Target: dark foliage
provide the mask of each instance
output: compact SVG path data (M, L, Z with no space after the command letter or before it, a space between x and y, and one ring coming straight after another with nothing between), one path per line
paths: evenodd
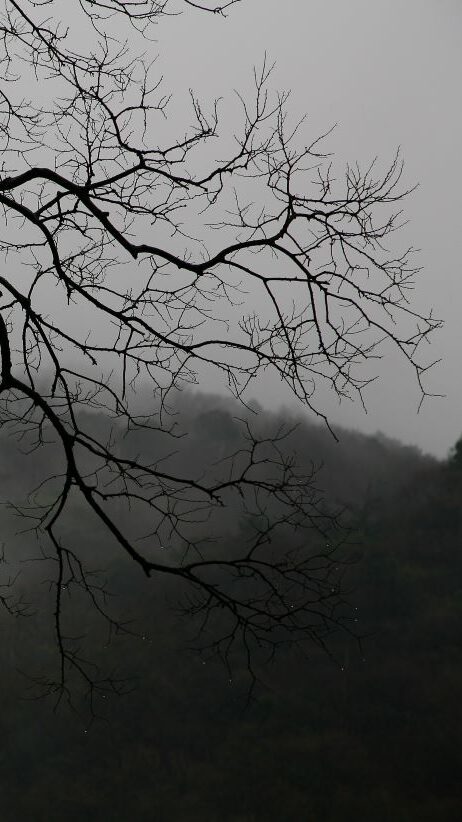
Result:
M29 819L52 822L62 819L179 822L297 822L301 819L316 822L361 821L454 822L462 800L460 784L461 593L462 475L455 474L452 463L442 464L389 440L341 431L340 444L333 444L322 427L301 423L290 440L306 468L312 453L325 465L316 479L337 502L348 498L350 517L362 531L354 550L362 555L344 578L357 632L365 637L360 649L355 638L343 633L330 637L331 657L313 646L303 655L299 646L286 648L271 666L265 665L254 701L247 703L248 673L245 655L235 653L232 674L215 660L188 651L191 633L172 607L181 592L173 579L152 586L113 555L107 566L107 586L115 593L110 606L120 620L130 614L138 637L114 636L112 642L83 601L73 598L74 620L88 635L91 653L118 680L132 676L133 691L122 698L100 693L96 705L99 721L44 709L47 703L18 700L17 693L32 696L27 680L13 669L41 670L56 663L56 651L50 630L52 614L17 620L2 618L6 640L2 646L2 820ZM183 403L189 410L189 456L196 459L206 446L218 452L237 439L236 423L221 404L190 397ZM104 552L103 531L88 528L78 508L69 517L68 527L84 540L88 552ZM8 481L20 490L25 478L10 469ZM243 523L230 523L230 551ZM38 587L23 577L24 600ZM276 427L277 417L265 421Z

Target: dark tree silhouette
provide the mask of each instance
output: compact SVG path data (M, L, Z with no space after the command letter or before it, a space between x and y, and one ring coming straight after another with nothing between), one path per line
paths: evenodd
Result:
M226 655L237 641L244 644L251 660L252 648L309 639L322 644L328 631L344 618L335 552L337 521L323 506L315 490L314 473L301 474L283 446L286 432L264 432L246 411L245 390L264 370L272 371L306 407L323 417L317 390L325 384L341 398L360 394L373 377L368 363L379 355L383 341L393 342L414 371L424 394L419 346L438 323L414 310L408 299L416 273L412 248L398 253L387 251L386 242L400 225L402 163L397 155L381 174L375 161L366 168L348 166L340 182L319 137L306 144L304 123L292 123L287 110L288 94L272 94L269 84L271 69L266 62L253 76L253 94L238 98L242 116L231 139L222 133L219 101L207 109L191 91L191 127L167 120L170 99L145 53L152 51L153 26L176 6L154 0L81 0L65 10L56 0L2 0L1 31L2 44L0 105L2 249L0 328L2 424L29 448L45 448L49 438L59 443L63 471L35 491L23 511L40 535L38 555L54 558L55 626L61 663L59 675L46 685L59 696L67 692L69 671L79 672L92 691L112 684L93 675L76 643L63 629L64 592L79 587L110 624L102 589L87 568L79 546L60 530L65 512L79 494L122 552L147 576L170 575L190 585L189 609L207 620L218 607L223 616L215 648ZM177 389L199 383L208 372L224 380L243 408L242 437L219 467L202 465L179 473L167 458L168 446L159 447L163 459L147 459L120 446L120 434L137 430L181 448L180 432L169 410ZM216 512L228 507L247 516L247 528L240 543L224 554ZM195 22L203 11L224 15L237 0L219 5L184 1ZM87 410L104 413L107 425L101 434ZM140 410L139 389L152 400Z

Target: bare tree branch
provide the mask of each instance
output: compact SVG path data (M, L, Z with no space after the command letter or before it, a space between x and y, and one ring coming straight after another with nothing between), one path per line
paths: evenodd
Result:
M54 481L54 500L43 505L38 488L23 516L32 517L35 531L46 535L55 566L55 629L61 662L59 676L46 688L66 696L68 671L74 669L93 690L97 682L77 645L63 631L64 589L80 588L103 618L115 627L103 603L104 591L86 569L78 548L63 541L60 524L77 493L117 546L148 576L174 576L190 586L189 612L203 619L203 631L218 608L224 629L211 645L226 656L237 642L251 655L254 648L307 639L322 645L330 629L346 624L337 555L345 537L334 514L327 512L315 490L315 473L302 474L284 448L287 431L264 436L243 417L241 446L220 465L186 473L123 450L122 439L138 429L175 442L177 434L168 416L169 397L185 386L198 384L207 372L226 382L233 395L245 405L247 388L265 371L272 371L306 407L325 419L318 392L325 384L341 398L360 395L375 376L369 364L380 357L384 341L393 344L407 361L425 395L423 377L429 365L420 359L421 345L439 324L409 301L418 270L413 249L386 250L402 222L402 162L398 153L382 172L376 160L363 169L353 164L340 180L320 137L307 142L304 122L290 124L287 95L270 93L271 66L266 62L254 72L252 96L238 98L242 120L231 141L221 130L220 104L215 102L208 112L191 92L191 125L176 135L164 126L171 98L136 43L150 41L152 24L176 10L157 0L79 0L65 25L55 1L3 0L0 24L0 143L1 147L0 202L2 208L0 330L2 424L27 439L28 447L41 448L48 437L59 444L65 470ZM252 523L243 544L225 556L219 546L220 512L228 507ZM107 439L92 432L85 409L106 413ZM136 390L148 386L153 400L149 413L136 411ZM185 1L184 5L222 15L239 0L218 5ZM22 95L32 80L42 97L39 106ZM149 524L148 537L138 541L136 520Z

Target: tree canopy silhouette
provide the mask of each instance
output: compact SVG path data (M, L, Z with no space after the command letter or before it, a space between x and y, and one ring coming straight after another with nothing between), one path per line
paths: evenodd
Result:
M171 576L186 582L191 594L186 607L206 621L219 609L220 632L214 647L226 655L236 642L246 647L251 667L252 648L309 639L322 644L328 631L342 619L342 594L337 575L338 524L315 490L315 471L301 472L284 446L285 429L270 433L252 419L246 405L247 390L265 370L273 373L306 408L325 418L318 393L326 385L341 398L360 394L373 378L369 363L380 356L383 342L392 342L407 360L424 392L420 346L437 324L431 315L420 314L408 299L418 270L411 248L397 252L386 247L401 222L402 163L398 154L381 173L376 160L365 168L350 164L339 177L319 135L308 139L306 124L291 121L287 93L272 93L269 62L253 73L253 92L238 96L240 119L229 132L222 124L220 101L207 106L190 93L190 124L168 120L171 93L163 90L154 61L150 61L154 24L185 6L199 26L201 13L225 14L237 2L172 4L155 0L81 0L70 8L55 0L2 0L0 86L2 265L0 284L1 421L25 449L46 451L50 439L59 449L58 468L36 487L23 511L39 535L37 556L52 562L56 637L61 661L59 675L47 684L59 696L66 693L69 671L78 672L92 690L110 685L92 674L76 642L62 627L68 591L79 588L111 625L102 587L95 579L82 548L61 526L67 509L79 498L123 553L147 576ZM239 433L220 463L183 466L169 453L182 448L182 431L172 411L177 390L200 383L207 374L226 384L243 409ZM228 508L246 519L246 528L232 548L224 553L218 514ZM129 447L137 431L146 434L141 452ZM88 410L104 415L105 424L97 423Z

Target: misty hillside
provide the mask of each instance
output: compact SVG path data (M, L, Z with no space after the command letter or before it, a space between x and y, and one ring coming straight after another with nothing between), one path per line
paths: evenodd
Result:
M339 511L348 533L343 578L351 616L347 631L332 633L325 650L311 646L282 648L271 663L258 660L258 681L249 703L249 675L244 654L233 656L231 671L217 659L192 651L192 627L177 608L185 592L170 580L146 579L118 552L76 499L66 520L66 531L82 542L84 551L106 561L105 574L112 612L129 623L134 635L111 636L79 596L71 603L69 631L77 630L98 669L111 670L123 684L124 695L100 698L92 721L82 692L76 684L71 709L63 699L56 713L54 693L37 700L38 686L51 679L57 659L47 561L24 565L16 586L29 616L14 618L2 612L1 686L4 709L1 720L2 822L35 821L246 822L451 822L459 817L462 804L460 743L462 670L461 646L462 592L462 461L457 450L443 463L380 435L372 437L336 428L338 443L325 427L287 412L255 414L220 398L186 394L178 396L174 419L180 436L174 449L158 431L125 433L112 424L123 453L141 452L195 476L224 470L222 460L239 449L246 419L267 435L285 426L284 448L309 472L329 509ZM60 454L53 442L26 455L27 445L4 431L0 437L1 497L17 504L49 475L62 471ZM5 553L11 564L1 566L4 584L16 569L16 558L28 558L36 535L23 532L25 521L5 505L2 513ZM237 506L222 512L225 535L221 550L232 552L243 528ZM94 414L85 424L103 432L108 421Z

